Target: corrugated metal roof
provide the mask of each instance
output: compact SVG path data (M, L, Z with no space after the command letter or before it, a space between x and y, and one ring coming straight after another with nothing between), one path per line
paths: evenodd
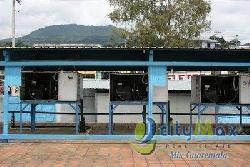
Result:
M104 80L88 79L84 79L83 82L83 89L104 89L109 90L110 88L110 84L109 80ZM171 90L191 90L191 80L169 80L168 83L168 89Z

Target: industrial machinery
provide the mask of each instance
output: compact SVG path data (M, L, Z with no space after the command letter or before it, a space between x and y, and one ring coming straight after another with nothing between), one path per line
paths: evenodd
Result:
M21 100L57 100L58 98L58 74L54 72L23 72L22 75L21 97Z
M192 78L191 99L192 103L223 103L244 104L250 104L250 76L248 75L218 75L214 76L193 76Z
M148 93L148 75L146 74L110 74L110 101L147 101ZM161 87L161 86L154 87L154 99L153 97L154 102L167 102L168 100L168 87L166 82L166 85Z
M80 76L81 75L76 72L23 72L22 75L21 97L21 100L48 100L69 101L76 101L80 99L81 90L82 86L82 80Z

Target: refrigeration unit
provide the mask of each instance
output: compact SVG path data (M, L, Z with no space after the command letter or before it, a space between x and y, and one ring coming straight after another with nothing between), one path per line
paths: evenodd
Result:
M81 99L82 89L82 78L80 74L76 72L23 72L22 75L21 97L21 100L46 100L67 101L76 101L80 99Z
M110 74L110 101L130 101L128 102L137 101L147 101L148 99L148 75L146 74ZM168 102L168 87L167 82L165 86L156 86L154 87L154 91L153 102Z
M225 75L207 76L203 75L205 76L194 76L192 77L191 90L191 102L194 103L222 103L243 104L250 104L250 76L248 75Z

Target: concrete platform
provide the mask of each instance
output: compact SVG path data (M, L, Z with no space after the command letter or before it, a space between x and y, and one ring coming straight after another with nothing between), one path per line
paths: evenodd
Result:
M183 166L198 167L202 166L207 167L242 167L246 167L250 166L250 143L240 143L236 144L230 143L231 144L225 143L214 144L208 143L191 143L187 144L183 143L175 144L173 143L157 144L154 152L150 155L141 155L134 150L131 144L117 143L98 143L89 141L87 142L60 142L56 141L52 142L38 142L32 141L32 143L27 143L19 142L4 144L0 144L0 167L9 166L17 167L21 166L28 167L48 166L55 167L75 167L79 166L88 167L142 167L181 167ZM222 153L226 155L226 159L203 159L186 157L185 155L190 152L195 153ZM180 158L172 158L170 153L179 152L184 155Z

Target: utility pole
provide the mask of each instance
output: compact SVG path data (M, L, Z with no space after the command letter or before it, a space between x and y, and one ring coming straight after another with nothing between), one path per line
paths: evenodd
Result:
M15 12L16 0L13 0L12 5L12 47L15 48Z

